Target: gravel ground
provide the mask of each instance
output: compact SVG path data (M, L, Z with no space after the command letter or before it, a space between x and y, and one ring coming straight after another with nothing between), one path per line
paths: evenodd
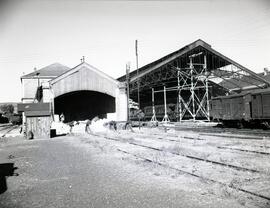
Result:
M0 207L2 208L61 207L121 207L125 208L130 207L203 207L245 207L238 199L229 196L225 197L220 197L211 191L211 184L206 184L188 176L175 174L171 172L163 175L160 171L157 175L157 168L142 163L136 164L136 161L132 161L119 155L110 156L110 149L101 147L90 142L86 142L76 136L71 136L67 137L60 137L53 139L38 139L30 141L23 140L22 137L5 138L0 140L0 163L14 163L18 168L15 172L20 175L7 177L8 190L0 195ZM86 141L92 141L89 136Z

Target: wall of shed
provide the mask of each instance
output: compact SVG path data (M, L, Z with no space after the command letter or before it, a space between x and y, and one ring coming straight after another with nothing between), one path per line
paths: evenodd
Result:
M50 116L37 116L35 117L26 117L26 132L32 131L33 133L35 138L44 137L49 137L50 133L50 128L51 122L52 120Z
M82 68L70 75L59 80L52 85L55 97L74 91L84 90L95 91L107 94L115 98L116 94L117 83L115 83L111 81L97 73L84 66Z
M120 83L119 88L116 89L116 120L119 121L127 121L128 111L127 105L128 107L127 98L127 94L126 87L125 83Z

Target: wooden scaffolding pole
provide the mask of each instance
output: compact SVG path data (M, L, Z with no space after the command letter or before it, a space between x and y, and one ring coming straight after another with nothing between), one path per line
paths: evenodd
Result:
M204 66L205 76L207 77L205 77L206 95L205 93L206 99L206 103L207 107L206 105L207 111L207 120L210 121L210 115L209 111L210 113L209 104L209 93L208 78L207 63L206 53L204 56Z
M151 122L157 122L155 110L154 99L154 88L152 88L152 109L153 115L151 119Z
M195 113L195 104L194 89L194 81L193 70L194 70L192 61L192 57L188 57L190 58L190 70L191 82L191 86L190 90L191 92L192 106L192 113L193 121L195 121L196 114Z
M164 116L162 122L166 122L164 123L170 122L170 121L167 114L167 110L166 95L166 86L164 86L164 113L165 111Z

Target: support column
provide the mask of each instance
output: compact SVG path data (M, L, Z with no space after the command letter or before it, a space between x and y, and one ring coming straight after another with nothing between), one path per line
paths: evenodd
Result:
M180 71L179 70L181 69L178 69L177 78L178 76L178 104L177 102L179 111L178 114L179 112L178 116L179 114L179 122L183 121L182 120L182 112L181 97L180 82Z
M154 88L152 88L152 109L153 115L151 119L151 122L157 122L155 110L154 101Z
M206 90L206 103L207 107L206 105L207 113L207 120L210 121L210 115L209 111L210 113L209 104L209 96L208 81L208 75L207 66L207 62L206 55L204 55L204 67L206 78L205 80L206 84L205 82Z
M164 108L165 114L163 119L162 122L166 122L164 123L170 122L170 121L167 114L167 110L166 97L166 86L164 86Z
M192 106L192 113L193 121L195 121L195 115L196 117L195 110L195 102L194 98L195 100L194 93L194 81L193 83L194 79L193 72L193 68L192 57L190 57L190 66L191 82L191 90L190 88L191 92Z

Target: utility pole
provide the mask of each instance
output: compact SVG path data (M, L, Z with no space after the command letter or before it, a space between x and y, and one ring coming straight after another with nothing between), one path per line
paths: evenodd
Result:
M39 77L40 73L38 71L36 74L38 81L38 89L40 86L40 81Z
M136 61L137 76L137 90L138 104L139 110L140 108L140 84L138 76L139 74L138 67L139 69L138 64L138 40L135 40L135 47Z
M130 115L129 100L129 81L130 77L129 79L130 67L130 63L129 61L126 65L126 76L127 90L127 119L129 123L130 119Z

